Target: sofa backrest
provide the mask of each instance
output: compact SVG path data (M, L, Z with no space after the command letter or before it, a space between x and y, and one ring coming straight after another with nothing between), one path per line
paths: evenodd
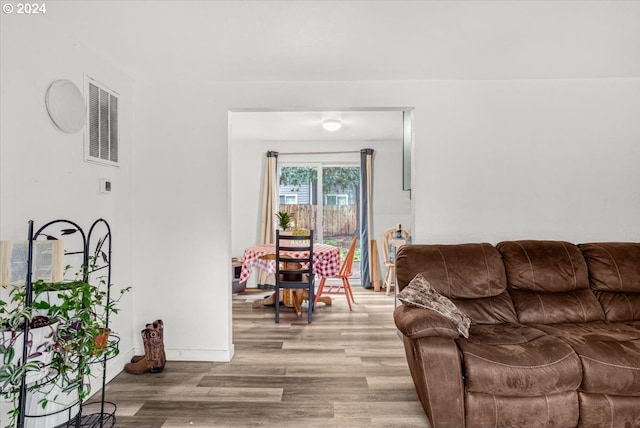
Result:
M590 285L601 304L607 321L618 322L640 320L640 243L610 243L594 243L580 244L579 247L584 255L589 272Z
M605 319L601 305L593 292L589 287L589 281L587 265L579 248L573 244L561 241L542 241L526 240L500 242L496 247L502 256L507 277L508 289L513 301L520 322L528 324L547 324L567 322L585 322Z
M507 286L504 268L499 252L489 243L475 243L473 244L439 245L408 245L400 247L395 261L398 289L402 290L418 273L422 274L439 293L449 298L476 324L495 324L507 322L517 322L516 314L510 297L506 290Z

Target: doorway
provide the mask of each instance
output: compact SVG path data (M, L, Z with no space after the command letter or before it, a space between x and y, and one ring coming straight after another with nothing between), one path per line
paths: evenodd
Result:
M324 130L321 125L326 111L276 111L236 110L229 113L230 191L230 215L231 257L242 257L246 248L259 243L261 200L266 152L274 150L279 153L277 162L279 166L308 166L312 164L328 167L360 166L360 149L369 148L374 150L374 164L372 205L373 211L373 222L369 229L369 238L378 240L384 231L400 223L409 230L413 222L411 193L403 188L403 134L403 108L340 110L343 125L340 130L332 132ZM339 204L347 201L341 188L330 191L325 190L320 202L324 205ZM302 196L282 191L282 204L293 203ZM253 274L246 287L257 287ZM331 239L322 228L322 240ZM323 213L323 223L329 218ZM327 170L323 169L323 177L327 175ZM381 257L378 265L384 266Z

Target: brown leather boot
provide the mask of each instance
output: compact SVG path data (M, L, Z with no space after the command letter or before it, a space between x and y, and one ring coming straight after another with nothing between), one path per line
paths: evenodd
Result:
M162 331L153 327L142 330L143 339L143 343L145 343L145 354L143 358L134 363L130 363L126 364L124 369L127 373L136 374L141 374L149 372L154 373L159 373L163 370L165 362L163 355Z
M145 329L141 331L141 333L145 355L148 351L148 342L147 337L144 333L146 329L148 329L151 325L152 324L146 324ZM131 363L135 363L141 360L146 356L144 355L136 355L131 358Z
M163 339L163 321L159 319L151 323L149 323L145 326L147 329L152 328L158 329ZM134 363L144 358L144 355L138 355L131 358L131 362ZM164 367L166 361L166 357L164 349L164 345L162 348L162 359L163 361L162 366ZM146 339L143 334L143 344Z
M157 333L157 339L160 349L160 371L162 371L166 363L166 356L164 346L164 326L162 320L156 320L153 324L153 328Z

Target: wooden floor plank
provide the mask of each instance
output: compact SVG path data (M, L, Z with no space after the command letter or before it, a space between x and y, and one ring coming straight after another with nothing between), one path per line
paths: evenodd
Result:
M107 385L106 397L118 406L116 427L128 428L229 427L429 427L429 423L419 402L409 373L403 346L393 323L394 297L356 287L354 310L349 312L345 299L337 297L331 306L317 305L311 325L306 323L306 308L300 320L291 308L282 307L280 325L274 324L274 307L253 308L252 302L262 294L258 293L237 294L233 299L233 333L235 353L232 362L220 363L168 361L162 373L136 376L122 372Z

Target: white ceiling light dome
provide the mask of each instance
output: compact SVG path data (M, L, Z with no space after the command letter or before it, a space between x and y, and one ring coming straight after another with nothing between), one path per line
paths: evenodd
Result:
M341 112L325 112L322 116L322 125L323 129L328 130L326 131L334 132L338 130L342 127L342 116Z
M342 121L338 118L335 118L331 119L324 119L322 123L322 127L326 130L331 132L339 130L342 126Z

